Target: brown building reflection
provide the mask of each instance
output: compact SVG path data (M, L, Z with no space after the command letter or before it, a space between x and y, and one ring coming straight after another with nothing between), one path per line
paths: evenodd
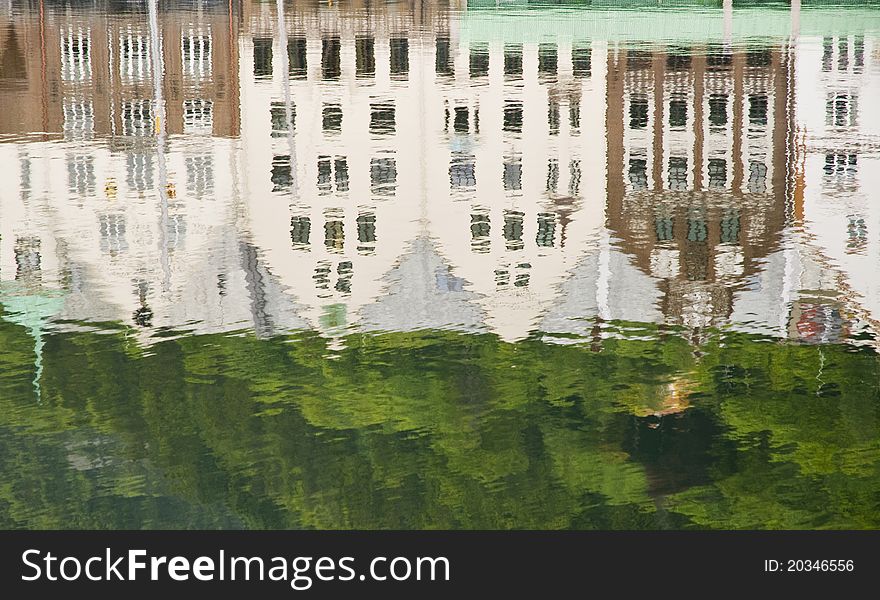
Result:
M785 50L780 47L735 48L706 46L697 48L623 49L609 53L607 91L607 224L623 250L632 255L639 269L661 280L662 310L668 322L694 327L718 325L730 316L735 287L761 268L761 260L779 248L778 238L786 222L788 187L786 156L794 116L786 101L791 83Z
M151 122L155 64L145 3L118 5L99 1L98 6L72 10L54 3L31 0L15 3L16 9L0 27L0 131L11 137L41 132L45 138L60 137L72 122L85 122L93 135L131 134L133 115ZM184 4L162 3L158 15L162 54L162 88L166 105L167 133L178 134L199 126L218 136L239 135L238 18L236 4L207 4L196 11Z

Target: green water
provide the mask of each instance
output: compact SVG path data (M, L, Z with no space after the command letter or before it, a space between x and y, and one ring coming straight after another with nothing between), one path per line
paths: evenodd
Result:
M539 337L506 344L495 337L435 331L350 336L338 352L312 332L260 340L251 334L180 337L143 349L123 329L51 335L43 351L42 400L33 401L32 341L23 327L3 323L0 362L0 523L5 527L72 528L248 527L253 528L869 528L880 526L880 359L848 345L801 346L730 332L713 332L698 349L678 334L630 323L608 324L605 329L634 331L654 339L569 340L569 344L548 343ZM665 413L673 384L685 391L687 408Z

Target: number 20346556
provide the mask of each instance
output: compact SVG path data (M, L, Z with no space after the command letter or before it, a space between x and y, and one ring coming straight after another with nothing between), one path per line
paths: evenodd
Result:
M764 562L764 572L851 572L855 570L854 560L838 559L788 559L782 560L766 559Z

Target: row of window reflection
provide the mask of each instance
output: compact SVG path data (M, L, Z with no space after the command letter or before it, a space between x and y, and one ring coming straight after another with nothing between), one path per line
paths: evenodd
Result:
M863 216L856 214L847 215L847 236L845 252L849 254L858 254L864 252L868 244L868 231L867 224Z
M69 192L80 197L90 197L96 194L97 180L95 172L94 155L74 152L67 156L68 186ZM214 188L213 156L206 154L204 155L188 155L184 158L187 190L192 197L201 198L211 194ZM154 189L155 181L155 172L152 153L135 150L128 150L125 155L126 171L126 182L129 190L141 193ZM104 191L109 195L116 195L115 183L110 181Z
M92 47L91 32L89 28L62 28L60 35L61 67L61 78L67 82L85 82L91 80L93 71L92 62ZM147 81L152 76L152 65L150 41L147 34L140 32L130 26L119 33L117 49L119 73L121 79L128 83ZM190 28L181 33L180 48L183 75L194 80L209 79L212 71L212 35Z
M826 126L839 128L856 127L858 123L857 119L858 113L858 98L856 94L840 92L842 93L829 93L826 99Z
M296 129L296 104L276 101L270 104L270 113L271 133L272 137L284 137ZM396 113L394 104L390 102L379 102L371 104L370 121L370 132L375 135L390 135L396 133ZM322 109L322 116L321 121L323 131L330 133L341 132L343 120L343 112L340 104L325 104Z
M858 173L858 161L857 154L853 153L827 153L825 156L825 163L823 169L824 175L828 177L851 179Z
M127 229L125 214L116 212L98 214L99 246L102 253L115 257L126 252L129 248L126 235ZM186 236L186 222L182 214L173 213L169 215L165 233L167 248L172 252L183 248Z
M65 139L71 141L87 141L93 138L95 126L94 108L91 102L66 99L62 107L63 117L63 131ZM134 137L145 137L152 134L155 128L152 101L143 99L141 100L126 101L121 104L122 135ZM204 99L190 99L182 102L183 116L183 131L187 134L211 134L213 129L213 101Z
M362 212L357 216L356 223L358 244L357 251L363 254L369 254L374 252L377 239L376 230L376 215L371 212ZM330 252L342 253L344 249L345 235L344 223L341 217L329 213L324 223L324 245ZM294 216L291 220L290 228L291 244L295 250L309 251L311 247L311 219L306 216Z
M635 130L646 129L649 123L649 101L646 93L634 93L630 95L629 110L629 128ZM729 98L728 94L716 93L710 95L708 101L708 122L711 128L723 128L728 124L729 118L728 112ZM750 94L748 98L748 117L750 126L762 127L768 125L768 96L764 94ZM687 126L688 112L687 100L683 94L674 94L668 104L668 125L674 129L680 129Z
M453 189L464 189L476 187L476 157L470 154L454 153L449 166L450 184ZM518 156L504 161L502 181L505 191L522 191L523 164ZM579 197L582 174L580 159L569 160L569 178L568 195L572 197ZM559 160L551 157L548 161L546 184L545 190L551 194L559 193Z
M507 250L516 251L524 248L523 234L525 213L508 209L504 214L503 233ZM374 251L377 238L375 213L365 212L358 215L356 220L358 248L358 253L370 253ZM473 213L471 219L472 249L476 252L488 252L490 247L490 216L486 213ZM537 231L535 241L537 247L553 248L556 242L557 217L555 213L546 212L537 214ZM330 252L343 253L345 238L344 224L341 217L328 216L324 223L324 245ZM294 216L291 220L290 231L291 241L293 249L308 251L311 247L311 219L306 216Z
M370 104L369 132L375 135L390 135L396 133L396 112L394 103L389 101ZM296 104L274 101L270 105L271 136L276 137L285 137L296 127ZM452 111L445 109L444 128L449 131L451 123L453 133L479 133L479 110L475 108L472 122L469 108L465 106L455 106ZM523 123L523 102L510 100L505 102L503 113L503 130L512 133L522 133ZM323 131L329 133L341 133L343 122L343 111L341 105L327 102L322 108L321 122ZM560 100L552 97L548 104L548 130L551 135L558 135L560 131ZM576 97L568 98L568 112L570 131L576 134L580 127L580 105Z
M692 68L693 58L696 54L704 55L707 69L711 71L724 71L732 69L734 56L731 48L715 45L710 45L709 49L701 50L697 53L687 47L672 47L657 53L647 50L631 49L627 51L626 58L627 71L640 71L649 70L653 67L655 56L665 57L665 70L676 72L681 71L687 71ZM750 47L745 50L746 67L759 69L770 67L772 63L772 49L767 47Z
M319 156L317 160L317 187L319 194L326 195L334 192L334 184L336 193L344 193L349 191L349 173L347 157L343 156ZM396 159L392 156L371 157L370 166L371 193L378 197L392 196L396 193L397 177ZM274 192L281 192L288 191L293 184L292 166L289 154L273 156L270 176Z
M373 78L376 74L376 39L368 36L356 36L354 41L355 57L355 73L357 78ZM321 77L325 80L337 79L342 75L341 58L342 41L337 35L321 39ZM292 79L303 79L307 77L308 69L307 39L303 37L292 37L287 40L288 77ZM409 72L409 40L405 37L396 36L389 39L389 70L392 78L407 79ZM274 38L253 38L254 78L267 79L273 76ZM468 64L470 77L475 78L488 76L490 57L488 44L476 43L470 46ZM540 43L538 50L538 74L543 77L555 77L558 70L558 45L551 43ZM504 46L503 71L506 78L521 78L523 74L523 44L509 44ZM440 36L436 39L435 62L435 73L450 76L454 74L453 57L450 38ZM575 77L584 78L591 76L591 53L589 43L577 43L572 49L572 72Z
M503 214L502 234L505 241L505 248L510 251L522 250L525 246L523 238L525 213L514 210L505 210ZM490 238L491 228L490 215L486 212L475 212L470 215L471 243L471 250L476 253L488 253L492 247ZM537 214L537 231L535 239L536 246L540 248L551 248L555 246L556 240L557 218L555 213L546 212Z
M668 190L685 191L689 189L688 179L689 173L688 158L680 156L670 156L668 160L666 184ZM629 159L628 180L633 190L647 190L649 186L647 159L642 157L633 157ZM710 158L707 165L708 183L708 189L726 189L728 180L728 163L726 159L720 158ZM767 167L762 161L749 161L749 176L746 186L747 191L751 193L762 194L767 192Z
M741 221L739 211L734 208L728 208L724 212L718 225L719 229L719 242L723 244L735 244L739 243L741 227ZM686 242L697 243L703 243L709 240L709 224L702 210L692 210L685 220ZM655 230L657 243L675 241L675 226L676 218L667 212L660 210L655 218Z
M829 72L834 70L847 72L852 68L853 72L858 73L863 70L865 53L864 37L860 35L851 37L839 37L827 36L823 38L822 71ZM835 62L835 49L838 57Z

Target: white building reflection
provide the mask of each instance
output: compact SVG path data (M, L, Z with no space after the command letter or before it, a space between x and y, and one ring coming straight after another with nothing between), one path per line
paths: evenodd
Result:
M247 3L229 15L225 6L160 11L157 31L137 12L99 20L85 12L49 11L42 23L26 11L2 15L3 102L28 103L0 118L0 158L9 181L0 188L0 275L5 295L63 297L53 316L57 322L125 322L143 329L145 339L161 328L207 332L253 328L263 336L307 327L333 335L352 330L407 330L436 327L492 332L510 341L533 333L598 335L596 325L609 320L666 323L695 331L720 325L810 340L835 340L867 322L877 327L880 214L871 196L879 121L863 98L876 97L876 38L856 32L815 37L801 18L799 40L745 45L706 38L647 44L570 30L494 36L468 21L469 15L437 4L415 10L403 5L329 7L299 2L284 4ZM154 47L161 51L162 81L156 81Z

